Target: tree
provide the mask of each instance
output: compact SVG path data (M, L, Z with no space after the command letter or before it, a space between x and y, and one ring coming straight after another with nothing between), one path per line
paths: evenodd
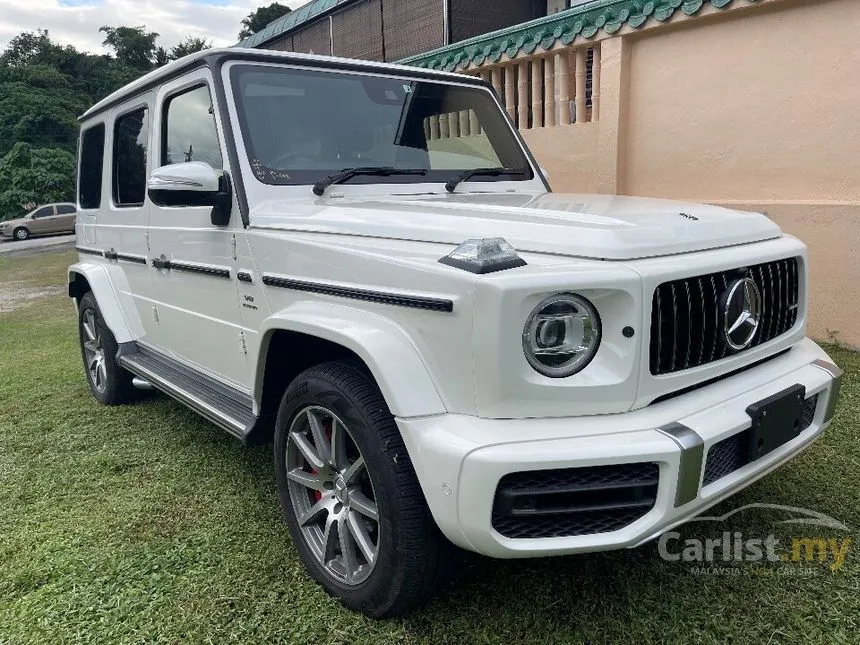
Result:
M171 48L169 56L170 60L176 60L185 56L207 49L211 48L211 44L204 39L191 36L187 37L177 45Z
M289 13L292 9L277 2L273 2L272 4L258 8L241 21L242 29L239 34L239 39L243 39L254 34L261 30L273 21Z
M77 117L91 105L91 99L73 86L70 77L51 67L40 65L31 65L6 71L5 77L0 84L0 156L5 155L16 142L26 142L37 148L61 148L71 152L75 152L78 129Z
M75 155L65 150L46 148L34 148L25 142L18 142L0 161L0 213L3 219L10 219L23 216L26 205L68 201L74 200L75 188Z
M99 30L107 35L102 45L112 48L116 55L117 60L139 70L147 71L155 65L156 61L158 33L145 31L145 26L135 27L115 27L103 26Z

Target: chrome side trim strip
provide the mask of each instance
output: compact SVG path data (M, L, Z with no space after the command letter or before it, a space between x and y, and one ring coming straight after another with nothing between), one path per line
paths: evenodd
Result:
M826 372L833 378L828 395L827 406L823 421L825 423L830 421L835 414L836 409L840 396L841 387L844 371L836 365L828 361L821 359L817 359L811 364Z
M360 289L324 283L308 282L270 274L263 274L262 281L265 285L301 291L318 293L328 295L384 304L414 308L433 311L448 312L453 312L453 304L452 300Z
M675 422L657 429L658 431L673 440L681 450L678 478L676 488L675 507L679 507L696 499L698 495L704 459L704 440L692 429L682 424Z

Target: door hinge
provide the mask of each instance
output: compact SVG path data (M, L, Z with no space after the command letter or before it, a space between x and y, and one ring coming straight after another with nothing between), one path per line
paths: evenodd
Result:
M238 259L237 258L237 239L235 234L233 234L232 237L232 255L234 260Z
M240 330L239 334L239 338L241 349L243 353L243 354L247 355L247 347L244 332Z
M156 305L152 305L152 310L153 322L157 324L160 322L159 317L158 310Z
M150 235L149 231L145 231L145 239L147 252L148 254L151 250L150 245Z

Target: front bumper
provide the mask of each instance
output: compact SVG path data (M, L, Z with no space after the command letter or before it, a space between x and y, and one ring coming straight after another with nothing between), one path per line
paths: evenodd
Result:
M495 420L452 414L397 420L431 511L444 534L458 546L489 556L503 558L550 556L637 546L697 515L780 466L813 442L830 422L838 395L841 372L815 343L807 338L787 353L741 373L646 408L620 414L567 418ZM503 536L492 527L492 508L501 477L514 472L653 462L660 468L655 504L645 515L618 530L577 536L514 539ZM805 385L807 397L819 396L812 423L793 439L764 456L708 484L701 485L709 447L751 426L746 407L796 384Z

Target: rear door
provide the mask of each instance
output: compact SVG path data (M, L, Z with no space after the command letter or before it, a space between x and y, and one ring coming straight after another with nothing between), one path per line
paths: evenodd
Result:
M134 99L112 111L107 121L106 162L104 172L105 189L97 215L95 246L103 251L110 276L133 334L137 339L146 339L154 323L151 298L151 270L148 266L148 205L146 197L146 180L150 164L152 94L148 93Z
M74 232L76 216L76 208L74 204L58 204L56 207L56 214L55 218L57 223L56 231L64 233L69 232Z

